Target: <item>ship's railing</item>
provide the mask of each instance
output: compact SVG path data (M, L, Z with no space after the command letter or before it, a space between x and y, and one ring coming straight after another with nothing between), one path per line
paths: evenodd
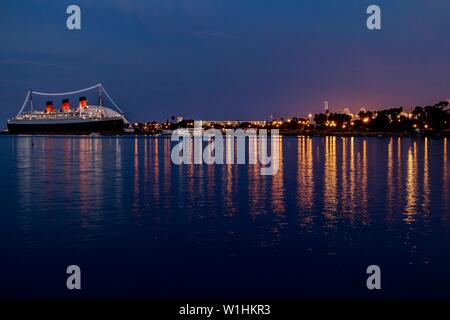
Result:
M97 120L107 118L114 118L116 117L107 117L102 107L95 107L93 108L89 107L86 109L76 109L68 111L54 111L50 112L36 111L32 111L18 115L16 118L18 120L49 120L53 119L57 120L76 119ZM122 114L116 118L122 118Z

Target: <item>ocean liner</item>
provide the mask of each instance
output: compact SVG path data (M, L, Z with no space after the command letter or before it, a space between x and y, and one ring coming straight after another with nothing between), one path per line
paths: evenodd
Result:
M10 133L17 133L34 134L38 133L49 134L80 134L103 133L121 133L129 131L130 127L129 123L125 118L123 113L111 98L101 84L92 87L76 91L61 93L46 93L29 90L24 103L18 114L7 122L7 128ZM78 97L78 105L73 107L67 98L62 99L61 107L58 109L54 107L53 101L47 101L44 108L36 107L33 103L33 96L70 96L82 93L94 89L98 89L98 103L90 105L85 95ZM116 110L103 105L103 94L107 97ZM25 111L26 106L30 107Z

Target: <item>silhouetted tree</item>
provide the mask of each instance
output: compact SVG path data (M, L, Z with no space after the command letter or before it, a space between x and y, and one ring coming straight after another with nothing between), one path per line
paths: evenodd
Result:
M314 121L315 121L317 126L324 127L326 122L328 121L328 115L323 113L319 113L321 114L315 114L314 117Z

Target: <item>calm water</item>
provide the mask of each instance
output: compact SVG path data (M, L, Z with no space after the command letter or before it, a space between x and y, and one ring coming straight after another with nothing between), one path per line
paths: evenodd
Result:
M445 140L398 138L327 138L285 137L281 140L281 170L276 176L260 176L258 165L173 165L170 160L171 145L169 139L148 137L89 138L85 137L4 137L0 138L0 184L1 188L0 233L0 298L46 298L69 297L96 298L267 298L450 297L450 157L449 142ZM75 292L66 290L66 266L77 263L82 269L82 291ZM378 264L382 271L382 290L375 292L366 290L366 266Z

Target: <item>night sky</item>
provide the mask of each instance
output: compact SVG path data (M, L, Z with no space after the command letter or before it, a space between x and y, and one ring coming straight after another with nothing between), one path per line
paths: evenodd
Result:
M41 91L67 91L102 83L130 120L164 120L175 114L198 119L266 119L274 113L286 116L302 116L322 110L323 101L328 100L332 111L341 111L345 106L356 112L360 107L377 108L402 106L406 108L433 103L450 97L450 0L304 0L159 0L59 1L28 1L17 0L0 2L0 97L2 104L0 111L1 127L5 127L6 120L17 113L29 88ZM382 31L369 31L366 27L366 8L372 3L382 8ZM66 28L66 7L71 4L80 5L82 13L82 30L70 31ZM42 106L44 101L35 101Z

